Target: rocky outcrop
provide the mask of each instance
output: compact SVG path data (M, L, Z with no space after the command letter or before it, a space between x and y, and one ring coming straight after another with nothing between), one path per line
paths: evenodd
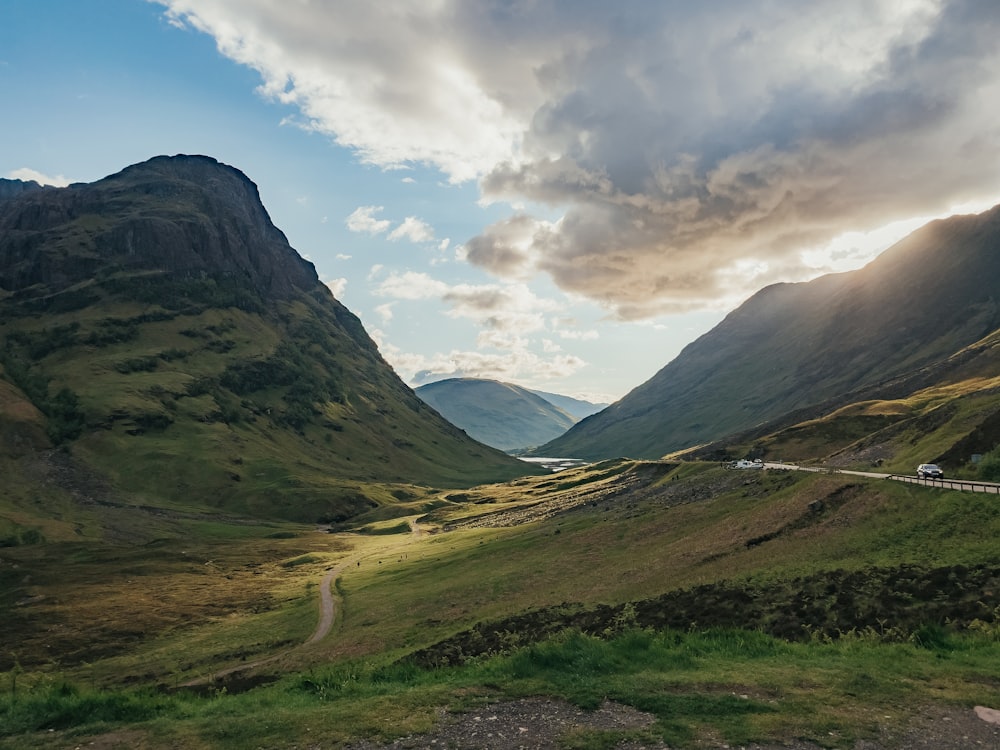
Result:
M43 187L38 183L34 181L11 180L13 179L0 178L0 202L20 195L25 192L41 189Z
M62 188L7 190L12 197L0 203L0 289L16 293L31 289L31 296L49 296L81 283L111 279L124 273L150 272L170 278L196 279L209 277L268 297L289 298L295 290L306 291L319 284L315 269L290 247L284 234L274 226L261 202L256 185L241 172L206 156L157 157L90 184L77 184Z

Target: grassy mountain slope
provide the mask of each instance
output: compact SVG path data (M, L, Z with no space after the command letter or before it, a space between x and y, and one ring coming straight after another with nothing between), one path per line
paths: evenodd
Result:
M0 202L0 349L7 379L43 414L48 437L69 452L69 464L82 476L99 474L116 503L204 508L305 520L338 519L424 490L408 485L466 486L525 474L527 466L468 438L419 400L382 359L356 317L337 301L269 220L252 182L236 170L204 157L159 157L92 184L26 191Z
M538 394L515 385L491 380L468 378L454 378L427 384L416 389L417 395L452 423L462 428L472 437L488 445L504 450L524 449L539 445L561 435L575 423L576 419Z
M927 224L859 271L827 276L802 284L779 284L758 292L714 329L694 342L655 376L604 411L578 423L567 434L540 448L539 453L597 458L618 455L653 457L714 440L854 391L925 368L946 359L1000 327L1000 308L994 292L1000 283L1000 211L1000 206L979 216L962 216Z
M725 458L748 455L776 460L817 462L826 465L863 469L875 463L888 471L912 474L919 463L931 462L943 465L949 477L977 478L977 470L971 457L990 453L1000 447L1000 329L942 361L878 385L852 392L811 408L794 412L755 428L678 454L689 458Z

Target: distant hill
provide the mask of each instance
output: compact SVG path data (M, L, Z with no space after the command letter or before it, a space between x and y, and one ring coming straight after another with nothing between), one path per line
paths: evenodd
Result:
M417 395L452 423L460 427L476 440L500 449L510 451L534 447L561 435L577 421L576 417L540 394L512 384L486 379L454 378L435 382L416 388ZM586 403L566 397L558 397L578 410L585 408Z
M577 421L596 413L607 407L609 403L595 403L562 395L535 390L530 391L539 396L560 409L574 417Z
M7 180L0 187L0 458L12 460L5 472L27 471L22 460L28 450L60 445L67 471L50 468L49 482L95 501L210 508L306 521L341 519L408 494L405 485L465 486L527 474L525 464L470 439L419 400L384 361L358 319L335 298L269 219L254 184L240 171L203 156L157 157L94 183L54 188Z
M569 432L536 450L539 454L577 456L592 459L622 455L652 458L765 425L787 414L811 410L848 397L854 392L918 373L932 373L935 366L1000 329L1000 206L980 215L955 217L930 223L893 246L863 269L796 284L779 284L762 289L645 383L608 408L578 423Z

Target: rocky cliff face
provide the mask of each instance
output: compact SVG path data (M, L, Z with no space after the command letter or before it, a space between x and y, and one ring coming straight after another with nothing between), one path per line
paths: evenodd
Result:
M290 248L284 235L272 223L260 200L256 185L239 171L204 156L158 157L91 184L77 184L57 189L8 188L11 197L0 204L0 289L31 297L50 297L88 280L98 281L144 271L175 279L213 278L223 283L286 299L295 291L312 288L318 280L314 267Z
M39 183L32 181L13 180L4 178L0 178L0 201L18 196L27 191L36 190L43 188Z

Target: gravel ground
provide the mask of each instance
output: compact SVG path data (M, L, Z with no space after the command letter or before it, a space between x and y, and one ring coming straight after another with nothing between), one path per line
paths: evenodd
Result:
M403 737L385 745L366 741L349 745L347 750L385 750L431 748L454 750L537 750L565 747L560 742L577 730L640 730L648 727L655 721L653 716L619 704L607 703L595 712L585 712L564 702L544 699L526 699L496 704L463 714L452 714L442 711L440 724L434 733ZM881 737L857 742L852 750L1000 750L1000 723L1000 716L981 711L984 720L974 709L932 708L918 713L901 733L884 731ZM819 744L790 740L780 744L732 746L719 742L698 745L703 750L824 750ZM616 746L617 750L670 750L664 743L645 744L624 742Z

